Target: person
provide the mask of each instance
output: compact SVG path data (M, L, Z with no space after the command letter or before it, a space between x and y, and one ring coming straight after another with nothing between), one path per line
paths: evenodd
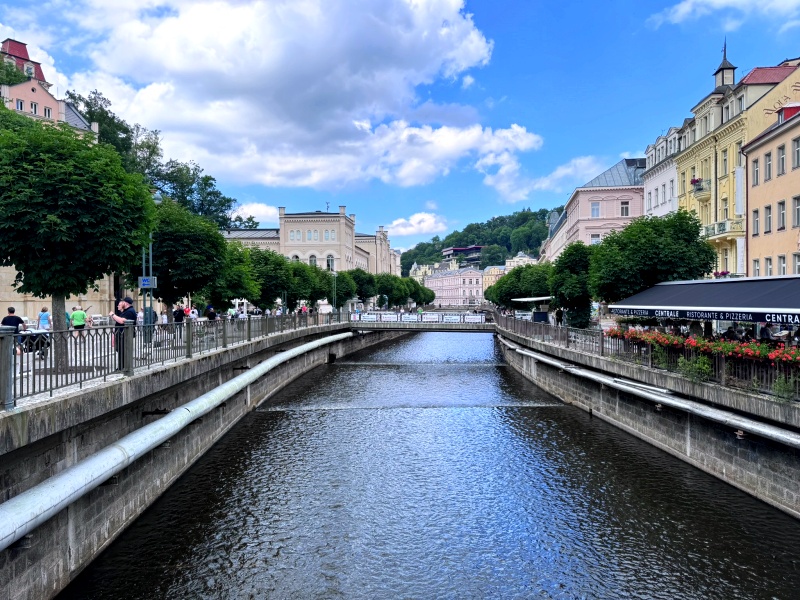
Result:
M126 297L118 302L117 312L110 312L109 317L116 323L115 334L115 348L118 354L118 370L123 370L125 363L125 327L128 320L136 322L137 318L137 313L133 306L133 301L131 297Z
M182 341L183 331L183 324L186 314L183 306L179 304L173 312L173 317L175 325L175 336L177 340Z
M162 309L161 314L161 321L162 329L166 329L166 327L168 324L168 318L167 311Z
M191 309L189 313L189 318L190 316L191 321L196 322L199 316L199 312L197 308L197 305L194 305Z
M37 318L37 329L49 331L52 327L52 314L48 311L48 307L44 306L41 310Z
M144 313L143 309L140 309L137 314L136 317L136 324L139 328L140 327L144 325Z
M211 322L216 321L217 317L217 313L214 309L214 307L209 305L207 311L207 318L209 322Z
M772 333L771 326L768 322L761 328L760 339L763 340L771 341L775 339Z
M73 307L73 311L70 316L70 325L78 332L74 335L84 338L86 334L83 330L85 329L88 316L81 306Z
M562 326L563 322L563 310L560 308L558 308L555 313L556 322L556 326Z
M26 330L26 325L22 318L16 315L14 307L8 307L8 314L0 322L1 326L15 327L15 331L18 333ZM22 336L15 336L17 341L16 354L20 356L21 352Z
M742 339L745 343L748 343L754 340L754 332L753 328L748 328L744 333Z
M733 326L729 326L726 331L722 334L722 338L729 341L738 341L739 339L735 331Z

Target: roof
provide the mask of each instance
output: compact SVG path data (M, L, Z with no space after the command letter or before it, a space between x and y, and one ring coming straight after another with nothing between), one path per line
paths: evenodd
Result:
M712 320L783 323L800 324L800 275L775 277L760 277L670 282L661 283L608 307L613 314L624 316L669 318L696 320Z
M91 125L79 112L73 103L69 102L64 102L65 112L65 119L68 124L74 128L89 131L91 130Z
M778 66L776 67L757 67L751 70L739 83L739 85L744 84L750 85L767 84L776 84L781 82L794 72L799 67L793 66Z
M621 187L642 186L642 180L641 174L646 169L646 158L641 158L627 159L623 159L613 166L582 186L582 188L595 187L607 188L608 187Z
M33 65L34 71L34 78L39 81L46 81L43 74L40 63L30 60L26 45L27 44L8 38L0 44L0 51L14 58L17 68L25 74L25 63L29 63Z
M223 236L230 239L279 239L279 229L231 229L223 231Z

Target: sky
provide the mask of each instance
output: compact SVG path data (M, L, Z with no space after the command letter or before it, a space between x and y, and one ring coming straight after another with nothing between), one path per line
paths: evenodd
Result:
M0 37L25 42L59 98L69 89L84 94L97 88L112 102L111 110L130 123L161 131L165 158L197 162L225 194L237 199L242 214L255 216L263 227L277 227L279 206L290 212L337 211L340 204L356 215L356 231L372 234L381 224L389 230L392 247L402 250L496 216L563 205L575 188L625 157L640 157L656 137L689 116L691 108L713 88L713 74L721 61L724 42L739 79L755 66L772 66L800 55L800 0L619 0L555 2L540 0L21 0L0 3Z

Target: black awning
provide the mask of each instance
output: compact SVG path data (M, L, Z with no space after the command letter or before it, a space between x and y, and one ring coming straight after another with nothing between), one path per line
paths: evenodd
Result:
M800 324L800 276L783 276L777 277L720 279L663 283L609 306L610 313L622 316L667 318L697 320L714 320Z

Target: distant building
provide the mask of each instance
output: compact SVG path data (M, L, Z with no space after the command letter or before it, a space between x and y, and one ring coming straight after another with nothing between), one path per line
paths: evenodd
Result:
M452 259L441 262L437 262L429 265L427 264L419 265L415 262L412 266L409 272L409 276L417 281L419 284L424 285L424 278L435 273L456 270L459 268L457 259Z
M478 245L473 245L465 247L454 247L444 248L442 251L443 258L446 260L452 259L456 259L461 267L472 266L476 266L480 264L480 257L481 251L484 246Z
M647 168L642 175L644 190L644 214L648 216L664 216L678 210L678 203L677 184L678 178L675 157L681 150L681 139L678 128L672 126L666 134L658 137L655 142L646 148L646 162Z
M488 266L483 271L483 288L484 294L486 289L494 284L502 277L506 274L508 269L507 266Z
M434 304L443 307L457 307L464 308L483 304L483 274L479 269L468 267L451 271L443 271L425 277L423 285L432 290L435 294Z
M611 231L624 228L633 218L641 216L643 211L643 190L642 175L646 167L645 157L622 160L573 192L561 213L551 213L549 220L549 236L543 243L540 253L540 260L554 261L569 243L581 241L588 245L600 243L603 237Z
M284 207L279 207L279 227L272 229L232 229L223 233L226 239L240 241L243 245L273 251L293 261L299 261L331 271L351 270L358 268L373 274L389 273L400 276L399 253L391 249L387 233L381 225L375 234L357 233L355 229L355 214L346 215L346 206L340 206L338 213L317 211L300 213L287 213Z
M519 266L532 265L538 264L538 259L532 257L520 251L513 257L505 260L505 266L506 270L510 270L514 268Z

